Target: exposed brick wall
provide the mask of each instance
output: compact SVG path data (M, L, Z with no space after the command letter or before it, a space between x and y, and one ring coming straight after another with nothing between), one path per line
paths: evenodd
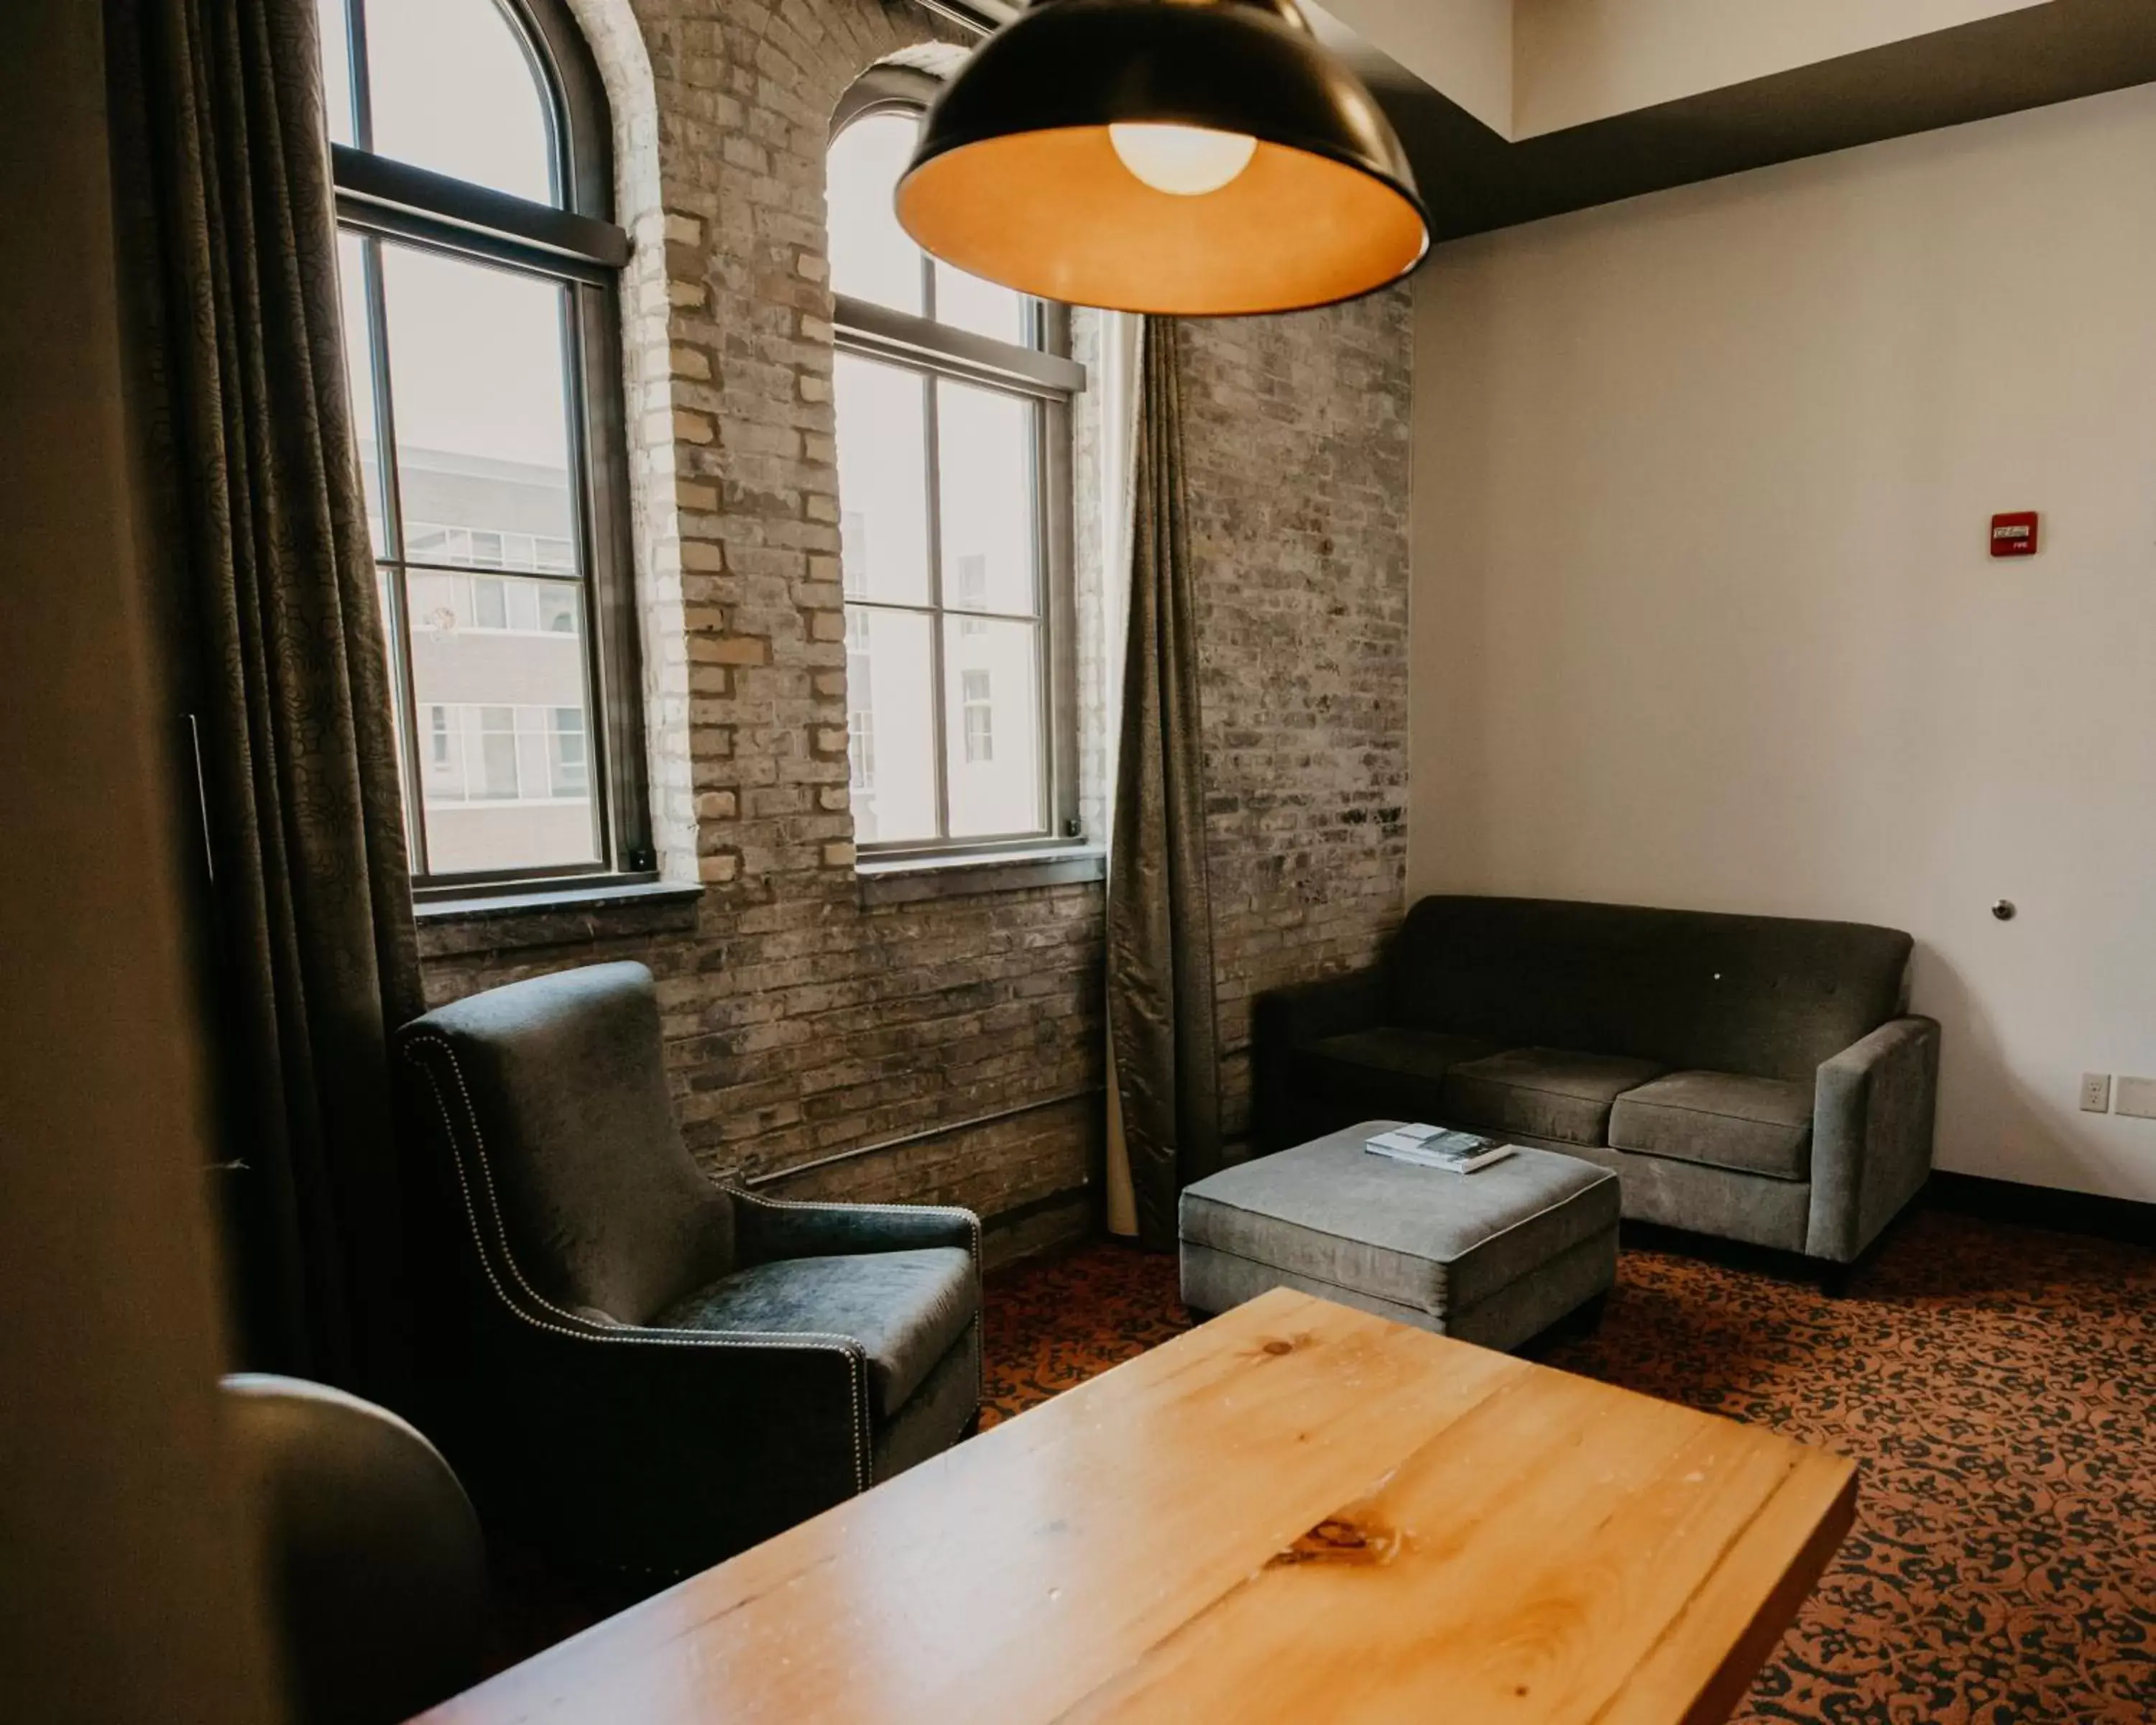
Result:
M1013 1220L1005 1250L1075 1225L1084 1204L1056 1203L1096 1178L1101 1072L1101 889L1082 884L885 906L865 905L855 877L845 747L843 628L822 181L829 115L843 90L870 64L944 30L922 13L865 0L575 0L613 97L621 209L637 245L624 298L654 824L665 874L706 887L698 906L470 919L427 930L429 993L437 1000L566 965L633 956L659 976L674 1088L690 1146L713 1170L753 1176L897 1138L906 1142L789 1181L796 1194L957 1202ZM1216 784L1211 842L1232 1120L1240 1119L1248 991L1359 959L1400 893L1405 722L1407 321L1402 297L1310 317L1194 329L1190 403L1193 466L1202 570L1208 741ZM941 1130L988 1114L1005 1117L971 1132Z
M1288 317L1187 325L1183 401L1206 756L1209 869L1218 980L1224 1132L1235 1141L1248 1132L1250 1002L1256 993L1365 963L1401 914L1406 851L1410 358L1410 301L1404 287L1342 307Z

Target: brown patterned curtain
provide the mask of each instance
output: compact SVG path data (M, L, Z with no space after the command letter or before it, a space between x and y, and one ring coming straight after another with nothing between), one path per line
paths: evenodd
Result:
M1199 686L1184 479L1179 382L1180 331L1173 319L1150 316L1145 322L1132 506L1132 572L1107 914L1107 999L1114 1070L1140 1242L1156 1250L1173 1248L1179 1192L1221 1165L1212 920L1207 880Z
M156 515L146 525L174 652L169 678L198 749L207 865L204 917L227 1141L234 1160L234 1244L249 1361L398 1399L409 1380L386 1033L422 1005L382 634L341 355L334 220L312 0L107 0L115 150L143 459Z

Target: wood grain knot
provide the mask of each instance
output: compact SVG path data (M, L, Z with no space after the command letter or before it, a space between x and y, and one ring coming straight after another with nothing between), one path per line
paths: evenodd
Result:
M1261 1344L1262 1351L1269 1355L1283 1356L1294 1351L1294 1343L1281 1338L1269 1338Z
M1337 1516L1323 1519L1270 1561L1274 1567L1319 1563L1352 1567L1378 1566L1389 1563L1399 1553L1402 1540L1399 1530Z

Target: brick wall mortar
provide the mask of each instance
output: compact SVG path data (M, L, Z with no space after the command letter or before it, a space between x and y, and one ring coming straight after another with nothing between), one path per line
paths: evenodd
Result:
M867 906L855 886L847 777L833 410L831 311L821 189L829 115L847 85L876 60L947 33L923 13L866 0L575 0L613 100L620 217L635 242L622 290L654 822L664 874L706 888L693 912L578 914L429 927L428 992L435 1001L569 965L634 957L659 978L670 1076L687 1142L713 1173L747 1176L1097 1088L1101 1081L1101 889L1084 885ZM1250 989L1357 961L1397 906L1404 856L1407 318L1403 295L1301 319L1194 326L1188 396L1201 581L1212 863L1230 1121L1240 1130L1239 1057ZM822 1169L786 1187L805 1194L963 1203L991 1215L1040 1206L1095 1179L1100 1109L1066 1103Z

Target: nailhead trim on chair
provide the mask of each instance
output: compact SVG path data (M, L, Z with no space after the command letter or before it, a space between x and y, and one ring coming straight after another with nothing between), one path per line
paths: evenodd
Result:
M973 1325L977 1372L976 1416L985 1402L984 1278L982 1224L978 1214L965 1207L865 1204L845 1202L834 1204L767 1198L734 1185L722 1188L732 1196L752 1205L778 1209L838 1209L875 1214L964 1217L971 1235L969 1252L976 1278L976 1314Z
M864 1440L868 1366L866 1352L854 1337L818 1332L726 1332L661 1330L639 1326L598 1326L554 1304L531 1286L511 1250L475 1108L453 1047L443 1038L429 1034L408 1038L405 1057L425 1076L442 1118L475 1243L490 1284L505 1307L528 1327L588 1343L784 1350L839 1354L846 1360L854 1455L855 1491L858 1494L870 1484L868 1450ZM417 1050L423 1045L439 1049L457 1084L501 1256L511 1277L533 1303L561 1322L553 1322L523 1309L503 1284L490 1255L454 1119L438 1075Z

